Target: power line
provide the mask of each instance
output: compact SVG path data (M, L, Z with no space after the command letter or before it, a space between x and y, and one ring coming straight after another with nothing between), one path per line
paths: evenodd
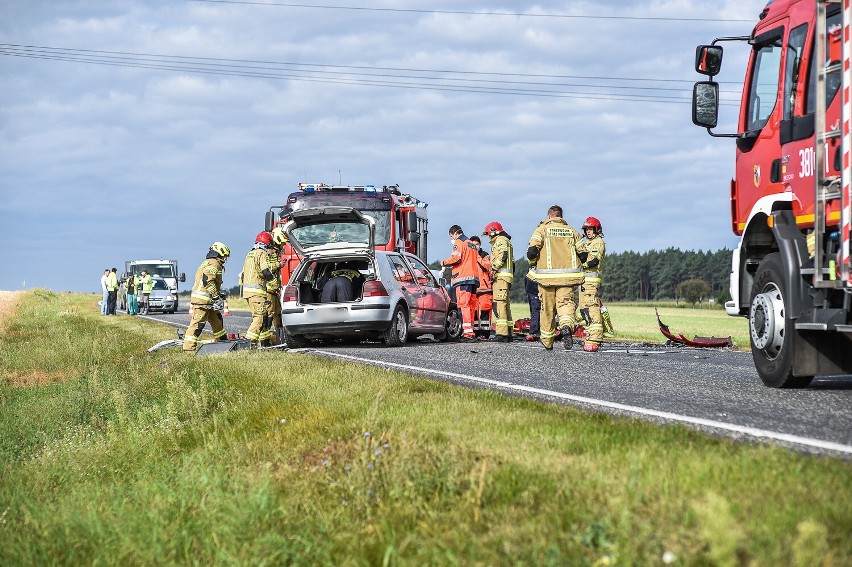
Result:
M399 73L434 73L452 75L487 77L504 77L538 79L567 79L636 82L693 84L694 80L678 79L642 78L610 76L571 75L549 74L518 73L420 68L370 66L336 64L328 64L297 62L283 62L263 60L184 56L131 52L81 49L0 43L0 48L28 50L42 50L80 54L98 54L114 56L127 56L137 58L160 58L196 62L200 65L210 61L216 64L231 63L241 65L255 64L262 65L272 65L278 67L290 67L300 71L302 67L324 69L348 69L372 71L391 71ZM501 81L490 79L475 79L485 82L499 82L512 83L515 81ZM741 85L741 82L731 81L718 81L722 84ZM635 87L639 88L649 88L657 90L672 90L661 87ZM560 84L558 83L528 83L532 84ZM322 72L307 69L303 72Z
M541 18L582 19L657 21L701 22L746 23L753 23L753 20L735 19L673 17L638 16L577 15L569 14L542 14L511 12L502 12L446 10L412 9L323 5L277 2L256 2L244 0L186 0L192 2L197 2L275 7L284 7L314 9L408 13L459 15L498 16Z
M564 98L645 102L689 103L691 99L663 94L614 93L604 90L617 88L619 85L538 84L537 86L561 86L604 89L598 92L567 90L551 90L518 86L528 84L512 81L483 81L490 84L470 84L470 79L412 76L353 74L341 73L339 77L306 76L292 73L305 73L301 70L269 68L234 64L235 60L219 60L205 57L203 63L192 57L144 55L127 53L40 47L16 46L0 43L0 55L37 59L179 72L226 76L339 84L457 92ZM430 82L451 80L462 84L449 84ZM677 90L673 89L649 89L654 90ZM623 87L633 89L638 87ZM365 77L379 77L374 79Z

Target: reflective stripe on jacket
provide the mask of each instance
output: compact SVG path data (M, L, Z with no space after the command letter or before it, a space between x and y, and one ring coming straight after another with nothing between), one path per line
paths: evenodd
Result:
M222 258L208 258L203 261L197 270L190 298L191 303L195 305L207 305L213 301L213 298L219 298L222 281L223 266L224 262Z
M507 281L511 284L514 278L514 259L513 246L510 238L504 233L499 233L490 239L491 247L491 267L495 274L495 278Z
M451 287L456 287L460 285L471 285L477 287L479 279L477 276L478 268L477 257L478 259L478 252L474 243L470 241L463 234L457 239L453 239L452 243L453 247L451 256L442 261L442 266L450 267L452 271L451 278Z
M541 222L535 230L529 242L529 247L539 249L535 264L535 268L530 270L528 277L541 285L550 286L576 285L582 283L585 277L577 254L576 248L579 233L567 224L565 220L559 217L555 217Z
M248 298L254 296L267 294L267 283L275 279L275 276L273 272L274 266L270 264L267 249L263 248L253 248L246 256L243 268L243 283L242 298Z

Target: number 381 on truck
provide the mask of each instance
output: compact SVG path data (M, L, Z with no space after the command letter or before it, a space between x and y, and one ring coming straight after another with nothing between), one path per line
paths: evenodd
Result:
M852 374L852 268L850 264L850 243L852 163L852 13L849 0L769 0L750 36L718 38L696 49L695 69L710 79L694 84L692 122L707 129L710 136L735 138L736 148L735 172L730 187L731 228L741 238L732 255L730 283L731 300L725 306L728 315L748 317L752 355L758 373L765 384L773 387L804 387L816 376ZM751 46L735 133L716 133L719 113L719 84L712 79L721 71L724 42L746 42Z

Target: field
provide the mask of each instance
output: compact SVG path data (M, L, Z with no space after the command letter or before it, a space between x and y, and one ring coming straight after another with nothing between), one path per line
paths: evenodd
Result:
M445 384L385 370L289 353L239 353L197 358L172 350L144 353L149 345L174 335L172 328L129 317L99 317L96 296L36 291L25 293L15 309L0 307L0 565L90 564L509 565L849 565L852 557L851 463L714 438L680 426L661 426Z

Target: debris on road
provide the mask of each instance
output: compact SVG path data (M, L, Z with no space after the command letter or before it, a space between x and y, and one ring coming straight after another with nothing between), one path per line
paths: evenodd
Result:
M705 348L729 348L733 347L733 343L731 337L720 338L712 337L704 337L696 336L692 339L687 339L682 333L677 335L671 332L668 326L664 324L661 320L657 309L655 308L656 316L661 333L668 339L671 344L683 345L692 347Z

